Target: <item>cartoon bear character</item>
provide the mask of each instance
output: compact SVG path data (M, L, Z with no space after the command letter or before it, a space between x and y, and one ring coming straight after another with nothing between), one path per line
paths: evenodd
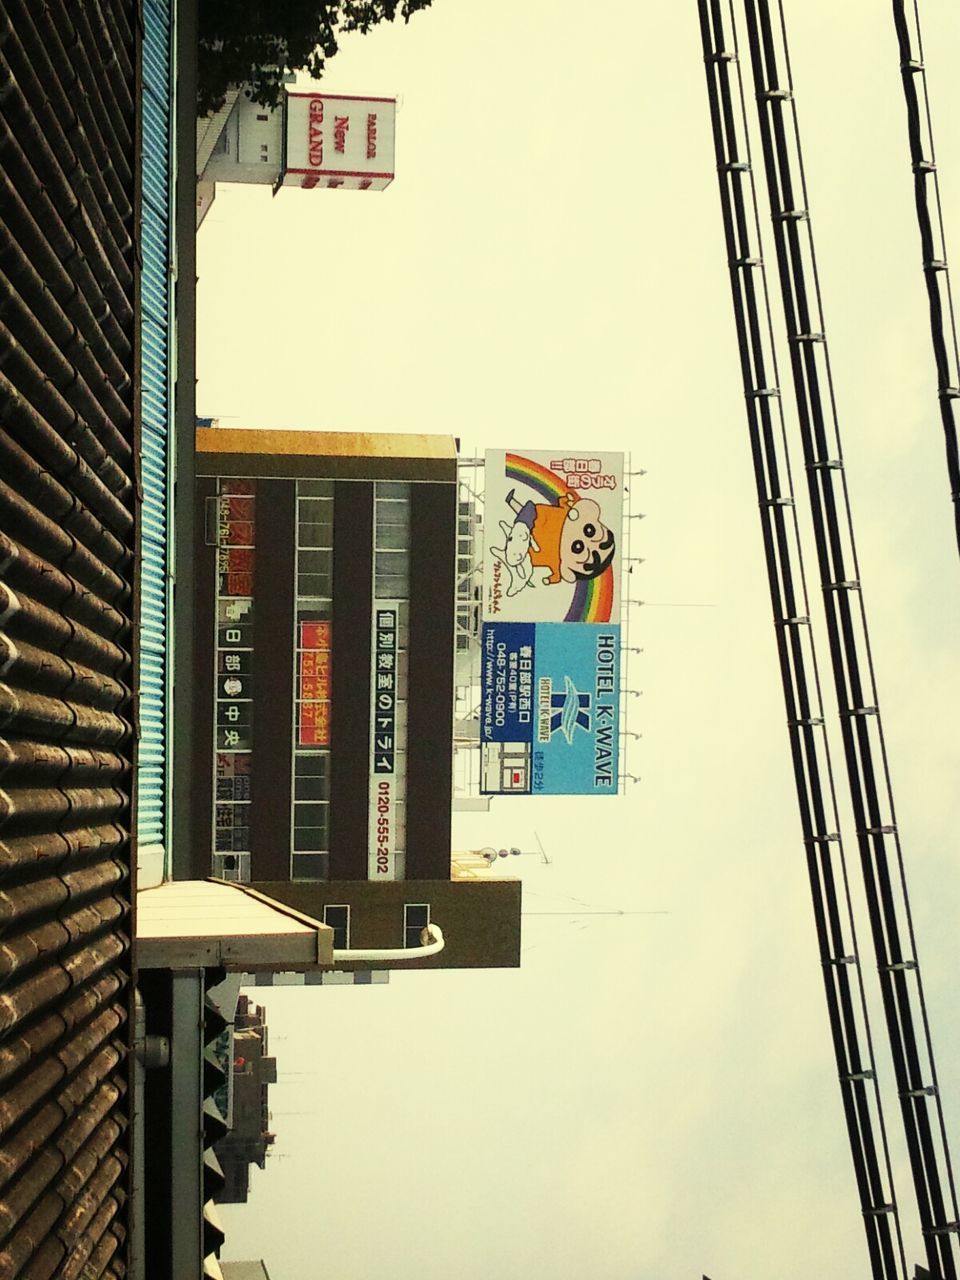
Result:
M535 504L529 501L522 504L515 498L515 490L511 490L505 499L515 515L514 529L519 524L526 526L531 536L530 560L534 568L547 568L551 572L545 580L547 585L554 585L562 581L569 583L596 578L611 564L616 550L613 532L602 523L600 506L593 499L579 497L574 491L563 494L556 503Z

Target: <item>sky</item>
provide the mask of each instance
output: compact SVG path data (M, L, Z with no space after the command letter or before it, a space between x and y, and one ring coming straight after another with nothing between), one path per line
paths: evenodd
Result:
M576 448L588 441L631 452L633 508L647 517L635 527L630 643L645 650L631 665L626 770L641 778L619 799L495 799L488 814L455 814L456 846L543 844L552 860L512 859L524 879L523 955L519 971L393 973L388 986L261 991L280 1074L269 1095L277 1144L245 1207L224 1206L225 1258L263 1257L273 1280L330 1272L341 1280L512 1279L682 1280L854 1279L870 1275L828 1031L788 748L738 365L695 4L608 3L595 12L562 0L438 0L410 23L345 40L323 83L330 92L398 96L396 181L382 194L221 187L198 238L198 408L231 426L451 432L470 448ZM960 1153L960 1033L954 983L960 964L960 878L957 873L960 578L942 445L892 19L887 5L784 0L825 314L881 711L948 1130ZM948 245L960 245L960 9L944 0L926 0L922 14ZM877 1048L909 1263L922 1259L879 1012L873 1005ZM868 989L875 989L866 919L858 929ZM829 718L832 705L823 630L817 631ZM844 808L847 858L855 871L852 825ZM790 394L784 396L795 455L799 449Z

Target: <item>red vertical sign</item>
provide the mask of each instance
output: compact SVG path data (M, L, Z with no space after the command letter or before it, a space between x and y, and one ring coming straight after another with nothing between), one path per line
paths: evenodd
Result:
M298 726L298 746L330 746L331 638L331 624L327 621L300 622Z

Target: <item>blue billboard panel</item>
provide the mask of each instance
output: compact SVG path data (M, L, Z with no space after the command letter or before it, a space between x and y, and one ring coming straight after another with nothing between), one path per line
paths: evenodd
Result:
M573 795L616 794L618 787L620 626L584 623L484 623L482 635L481 789L486 794L536 794Z

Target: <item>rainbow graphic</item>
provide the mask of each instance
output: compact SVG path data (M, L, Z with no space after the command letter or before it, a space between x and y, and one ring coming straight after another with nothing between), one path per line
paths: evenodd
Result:
M600 576L588 581L578 581L572 599L564 620L568 622L606 623L611 621L614 597L614 566L612 562ZM527 486L549 503L558 503L561 497L572 490L561 477L543 465L521 455L507 452L505 456L505 473L507 478Z

